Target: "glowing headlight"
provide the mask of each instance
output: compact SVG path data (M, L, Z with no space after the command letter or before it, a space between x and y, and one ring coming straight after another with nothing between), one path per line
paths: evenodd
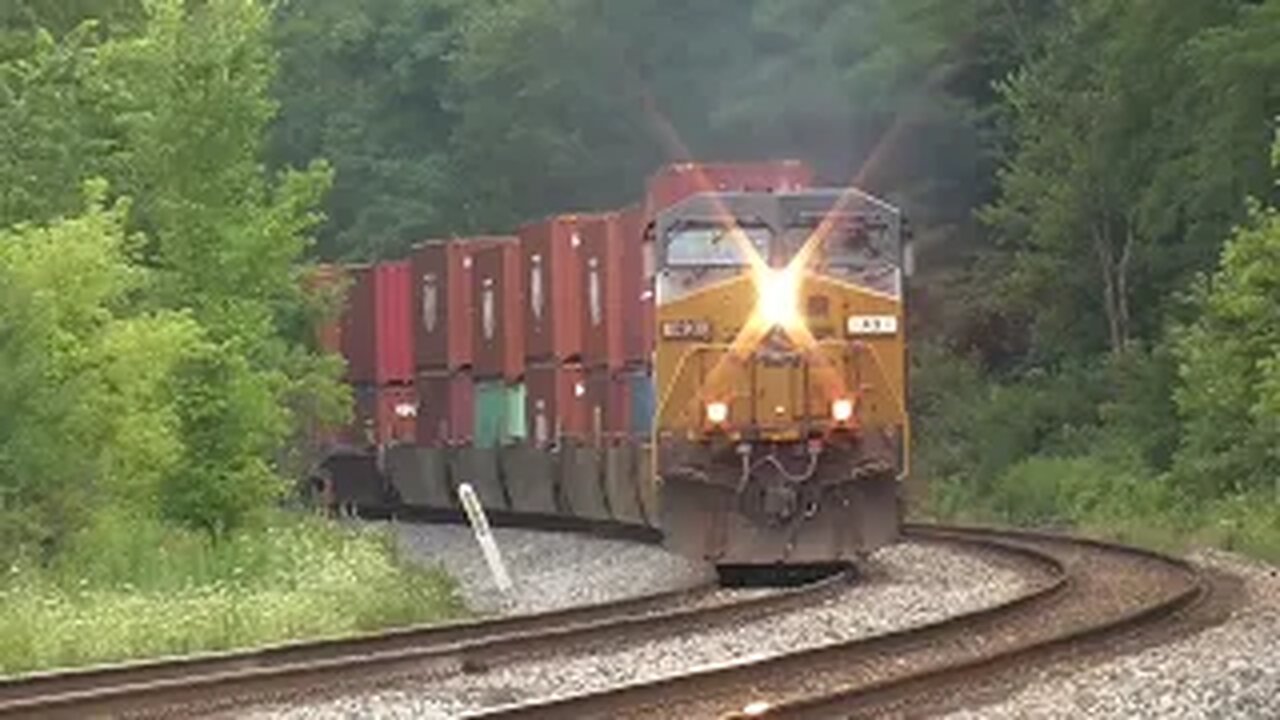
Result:
M833 420L839 423L847 422L853 417L854 405L852 400L848 399L836 399L831 406L831 413Z
M723 402L712 402L707 404L706 409L707 420L713 424L722 424L727 420L729 411L728 405Z
M799 291L798 272L789 268L785 270L768 270L761 273L757 279L758 291L758 305L757 312L769 327L779 326L790 327L799 321L798 299Z

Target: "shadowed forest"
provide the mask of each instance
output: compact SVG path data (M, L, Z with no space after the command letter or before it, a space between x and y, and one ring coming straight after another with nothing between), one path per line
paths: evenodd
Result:
M616 207L639 196L645 176L669 160L805 159L828 185L856 184L905 208L916 230L916 274L910 288L917 514L1087 529L1149 544L1212 543L1280 559L1280 144L1280 0L518 0L7 0L0 9L0 561L10 569L1 597L31 599L0 619L0 669L164 651L122 631L91 651L40 628L92 621L94 605L149 591L157 603L176 602L173 588L209 583L246 602L286 584L295 591L312 561L262 549L305 541L325 568L332 607L291 606L240 627L172 641L169 651L348 629L335 608L364 603L363 627L457 611L445 578L401 570L384 538L318 528L276 510L314 454L305 439L317 424L341 420L347 403L338 360L316 353L309 328L333 305L300 282L311 262L400 256L415 240L500 230L551 212Z

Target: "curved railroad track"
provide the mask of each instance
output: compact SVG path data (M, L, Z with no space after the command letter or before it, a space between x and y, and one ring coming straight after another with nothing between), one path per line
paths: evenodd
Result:
M952 544L977 545L1034 559L1052 572L1049 580L1004 603L922 626L770 658L592 694L510 706L469 716L476 718L725 718L758 717L814 718L880 716L895 712L904 713L966 683L1006 670L1042 662L1060 654L1173 619L1207 597L1211 584L1189 563L1169 556L1106 542L1040 533L1006 530L914 525L905 530L909 538Z
M546 612L409 628L359 636L290 643L253 650L193 656L22 676L0 681L0 718L51 717L77 718L105 715L145 716L170 713L177 707L198 707L203 711L309 687L357 686L359 682L384 681L398 676L429 677L475 672L511 659L580 651L600 644L637 642L662 634L735 623L812 604L841 591L856 574L852 567L799 587L727 600L714 585ZM608 528L595 521L576 524L557 519L554 528L645 541L648 535L627 526ZM523 524L544 529L548 526L535 518Z
M911 525L907 537L1008 556L1032 570L1036 579L1025 592L1005 603L926 625L722 668L590 694L495 708L474 717L732 717L736 716L819 717L877 714L970 679L1042 659L1053 653L1170 618L1206 596L1210 586L1190 564L1166 556L1100 542L1025 532ZM360 637L291 644L251 651L39 675L0 682L0 717L83 717L93 715L187 715L287 697L306 688L351 689L407 677L420 678L482 672L495 665L541 656L577 652L742 622L807 606L841 592L848 583L843 575L796 588L729 601L709 587L552 612L397 631Z

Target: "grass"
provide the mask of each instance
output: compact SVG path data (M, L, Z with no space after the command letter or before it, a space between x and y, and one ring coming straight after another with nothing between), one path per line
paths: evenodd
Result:
M930 487L928 516L950 520L1001 524L1037 528L1071 529L1084 534L1175 553L1206 547L1225 549L1280 565L1280 501L1273 496L1245 495L1199 502L1176 499L1163 481L1103 460L1086 457L1032 457L1013 465L992 484L979 490L961 480L946 481Z
M386 530L342 528L310 518L281 517L265 528L243 532L215 545L202 536L135 519L104 519L49 567L14 564L0 581L0 675L133 659L249 647L308 637L336 636L388 627L460 617L466 613L452 580L441 572L410 567L399 560Z

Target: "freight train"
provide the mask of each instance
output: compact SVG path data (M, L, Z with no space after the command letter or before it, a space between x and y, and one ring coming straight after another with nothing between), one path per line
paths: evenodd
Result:
M472 482L490 509L620 520L657 527L671 549L724 567L815 564L847 560L896 540L901 519L900 490L907 473L909 444L904 292L906 222L897 208L854 188L814 188L806 165L787 163L681 164L664 168L651 179L643 202L620 211L556 216L522 226L514 237L486 237L421 243L408 260L326 271L325 277L349 276L352 290L340 323L321 329L324 346L345 356L356 399L356 422L330 438L336 448L324 464L330 502L362 506L448 506L459 481Z

